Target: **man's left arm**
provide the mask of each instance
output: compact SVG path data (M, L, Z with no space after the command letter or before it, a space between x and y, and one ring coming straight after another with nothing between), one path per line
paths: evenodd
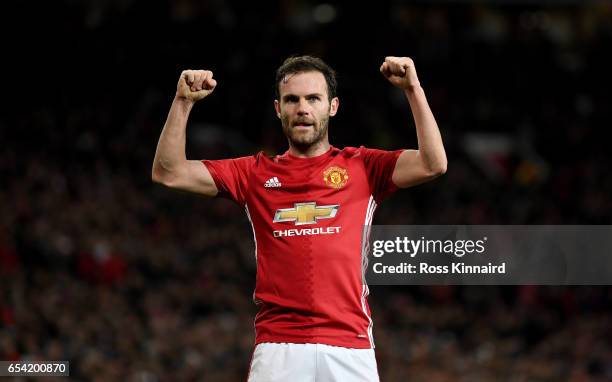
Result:
M418 150L404 150L399 157L392 175L392 180L399 188L405 188L429 181L445 173L447 168L447 160L440 132L435 119L428 104L424 91L420 85L413 60L407 57L386 57L380 68L381 73L395 86L403 90L412 111L416 127L418 142Z

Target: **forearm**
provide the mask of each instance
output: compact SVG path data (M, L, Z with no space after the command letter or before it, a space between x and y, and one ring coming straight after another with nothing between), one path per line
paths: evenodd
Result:
M154 180L162 181L166 178L171 177L186 163L185 144L186 146L186 129L188 117L193 106L193 102L177 97L173 101L165 124L161 133L157 147L153 165L152 174Z
M404 90L405 95L411 108L416 128L418 143L419 153L426 167L433 172L445 172L447 167L447 160L440 132L436 121L428 104L424 91L421 86L417 85Z

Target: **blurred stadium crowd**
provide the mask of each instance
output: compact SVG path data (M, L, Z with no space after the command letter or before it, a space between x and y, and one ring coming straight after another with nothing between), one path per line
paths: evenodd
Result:
M181 69L212 68L219 83L214 95L195 108L189 128L188 157L209 159L285 150L284 137L272 110L274 70L288 54L307 53L322 55L339 73L340 115L330 122L331 141L335 146L358 145L391 149L417 146L408 104L376 71L385 55L412 56L445 140L449 162L448 174L433 183L396 193L380 207L374 224L610 224L612 215L609 145L604 132L611 124L610 70L612 63L612 2L520 3L383 1L369 4L316 4L298 0L244 3L186 0L154 3L135 0L64 2L42 5L28 20L36 37L22 36L8 43L15 71L5 82L9 99L0 116L0 295L0 360L38 359L71 361L71 379L86 381L237 381L245 378L253 346L255 305L251 302L255 268L251 228L241 210L226 200L207 200L166 190L150 182L150 168L156 144ZM612 289L608 287L489 286L390 287L374 286L370 297L381 380L386 381L612 381Z

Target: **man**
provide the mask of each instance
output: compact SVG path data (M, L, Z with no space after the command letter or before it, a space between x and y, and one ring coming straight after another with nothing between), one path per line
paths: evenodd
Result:
M187 160L185 156L186 123L193 104L212 93L217 83L211 71L188 70L181 73L176 94L158 144L152 172L153 180L169 187L211 196L220 195L232 199L245 209L253 228L257 266L257 275L254 299L260 310L255 319L256 345L250 367L249 381L378 381L370 314L367 302L368 289L364 278L366 261L364 227L370 226L378 202L399 188L405 188L433 179L446 171L447 161L440 134L419 82L413 61L406 57L386 57L379 70L389 82L403 90L414 115L419 145L419 150L382 151L365 148L335 148L328 142L328 121L338 112L339 101L336 95L336 80L334 71L318 57L290 57L277 69L275 110L290 145L286 153L270 158L261 153L253 156L221 160Z

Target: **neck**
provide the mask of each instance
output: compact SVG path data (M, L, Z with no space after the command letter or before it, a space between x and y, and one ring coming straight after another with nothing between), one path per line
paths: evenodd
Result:
M289 141L289 153L297 157L306 158L315 157L321 155L325 153L330 150L330 143L326 140L322 140L322 141L309 146L304 148L295 146Z

